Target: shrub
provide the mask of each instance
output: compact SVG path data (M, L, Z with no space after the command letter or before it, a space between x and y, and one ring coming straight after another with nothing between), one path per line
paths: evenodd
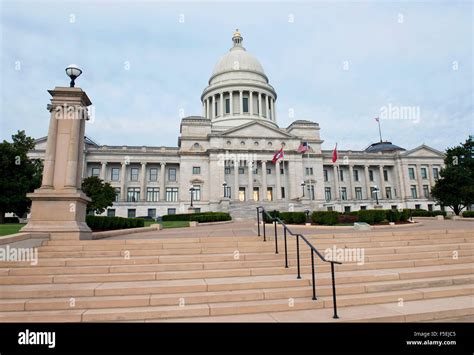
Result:
M379 223L385 220L386 216L386 214L385 210L362 210L358 211L359 221L360 222L364 222L370 224Z
M305 224L306 222L306 216L305 212L280 212L279 214L279 218L285 222L283 223L290 224Z
M402 213L395 209L391 209L389 210L385 210L385 219L389 221L390 222L399 222L401 218Z
M410 216L410 210L408 209L403 209L400 216L400 221L404 222L408 221L408 220Z
M99 216L95 216L89 215L86 218L86 222L89 227L93 230L109 230L124 229L131 228L144 227L144 219L129 218L115 217Z
M182 214L164 215L162 218L163 221L196 221L200 223L212 222L219 221L226 221L231 220L230 214L222 212L204 212L200 213L192 213Z
M338 218L338 223L341 224L347 224L351 223L358 222L359 219L357 214L345 213L346 214L339 215Z
M4 219L4 223L10 223L14 224L19 223L19 218L17 217L5 217Z
M312 214L311 219L313 223L323 225L333 225L338 223L338 221L339 213L335 211L314 211Z
M468 218L474 218L474 211L464 211L462 214L463 217Z

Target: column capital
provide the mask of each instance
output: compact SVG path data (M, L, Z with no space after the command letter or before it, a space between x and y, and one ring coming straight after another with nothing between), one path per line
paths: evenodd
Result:
M160 164L162 167L166 165L166 162L160 162Z
M101 165L104 165L102 166L107 165L107 162L105 161L101 161Z
M147 162L140 162L140 163L142 166L147 164Z

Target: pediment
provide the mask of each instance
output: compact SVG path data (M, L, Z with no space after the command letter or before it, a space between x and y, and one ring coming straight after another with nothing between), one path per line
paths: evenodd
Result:
M408 151L406 151L400 154L401 156L406 157L427 157L440 158L444 158L444 153L437 150L424 144L420 146Z
M235 137L258 138L264 137L267 138L295 138L294 136L286 132L282 129L276 128L272 126L259 122L252 122L227 130L220 135L227 137Z

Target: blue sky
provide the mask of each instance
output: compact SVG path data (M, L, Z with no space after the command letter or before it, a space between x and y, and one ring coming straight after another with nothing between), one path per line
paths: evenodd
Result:
M185 115L201 115L200 96L218 59L231 47L231 35L237 26L243 35L245 48L259 59L278 95L276 106L278 125L286 128L294 119L307 119L320 123L324 149L332 149L337 141L339 149L363 149L379 138L375 119L385 107L415 108L415 119L381 119L383 138L409 149L424 143L441 150L465 140L473 131L473 7L472 1L377 2L373 1L351 2L347 1L289 2L282 1L234 2L92 1L1 1L1 96L0 117L1 139L7 139L20 128L38 138L47 134L49 115L45 108L50 99L46 89L69 84L63 69L70 63L77 63L84 71L76 84L86 91L94 104L95 120L87 125L86 134L101 144L176 146L182 109Z

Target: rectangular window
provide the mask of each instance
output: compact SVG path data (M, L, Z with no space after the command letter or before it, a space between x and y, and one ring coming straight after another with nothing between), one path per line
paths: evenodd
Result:
M115 192L115 202L119 202L121 193L121 189L120 187L116 187L114 188Z
M349 206L344 206L344 212L347 213L351 212L351 207Z
M313 168L311 167L306 167L306 175L313 175Z
M226 186L224 190L224 197L231 198L232 198L231 189L231 187L230 186Z
M229 167L225 167L225 174L230 174L231 172L231 168Z
M439 176L439 169L437 168L433 168L433 176L435 180L438 180Z
M324 177L324 181L328 181L328 173L327 169L324 169L323 171Z
M284 175L284 169L282 166L280 169L280 174L283 175Z
M416 185L411 185L411 192L412 198L416 199L417 197L417 190Z
M353 172L354 181L359 181L359 171L356 169L354 169Z
M421 204L415 204L415 209L421 209Z
M346 187L341 187L341 199L343 200L347 200L347 191Z
M409 179L412 180L416 179L415 178L415 172L414 168L410 168L412 167L408 168L409 175Z
M148 187L147 190L146 200L152 202L160 201L159 200L159 188Z
M362 188L360 187L356 187L355 190L356 200L362 200Z
M331 199L331 188L329 187L325 187L325 197L326 201L330 201Z
M218 114L218 102L216 99L214 106L214 110L216 117Z
M285 196L285 188L283 187L281 187L281 196L284 200Z
M374 175L373 170L369 170L369 179L370 181L374 181Z
M139 188L131 187L133 188L128 188L127 193L127 202L138 202L140 199L140 188Z
M429 186L427 185L423 185L423 193L425 198L429 198L430 193L429 190Z
M328 206L327 209L327 211L333 211L333 207L332 206Z
M168 181L176 181L176 168L169 168L168 171Z
M107 216L110 217L115 217L115 214L116 210L114 209L107 209Z
M367 206L360 206L360 210L366 210L367 208Z
M427 169L425 168L421 168L421 175L422 179L427 179Z
M150 168L149 171L149 181L157 181L157 179L158 169L156 168Z
M272 169L270 168L266 168L266 173L269 175L271 175Z
M344 181L344 171L341 169L339 169L340 181Z
M433 211L433 204L428 204L428 211Z
M248 113L249 112L248 103L249 105L248 99L249 98L245 97L243 99L243 111L244 113Z
M230 99L228 98L226 99L225 100L225 113L228 114L230 113Z
M149 208L147 212L147 216L153 218L153 219L156 218L156 209L154 208Z
M111 181L119 181L119 168L112 168L111 171Z
M391 205L391 209L393 210L397 210L398 208L398 206L396 205Z
M99 177L100 173L100 168L92 168L91 171L91 176L94 177Z
M239 174L244 174L244 167L239 167L238 170Z
M388 170L383 170L384 180L384 181L388 181Z
M258 169L256 166L253 170L253 174L257 175L258 173Z
M201 174L201 168L199 167L193 167L192 173L195 175L197 175Z
M392 194L391 187L386 187L385 190L386 198L388 199L392 199Z
M176 214L176 208L168 208L167 210L167 214L169 215L173 215Z
M170 202L174 202L178 201L178 188L174 187L170 187L166 188L166 201Z
M131 168L130 171L130 180L133 181L138 181L139 171L139 169L137 168Z
M201 199L201 190L200 185L193 185L194 190L193 191L193 200L196 201L200 201Z
M135 218L136 216L136 209L128 209L127 214L128 218Z

